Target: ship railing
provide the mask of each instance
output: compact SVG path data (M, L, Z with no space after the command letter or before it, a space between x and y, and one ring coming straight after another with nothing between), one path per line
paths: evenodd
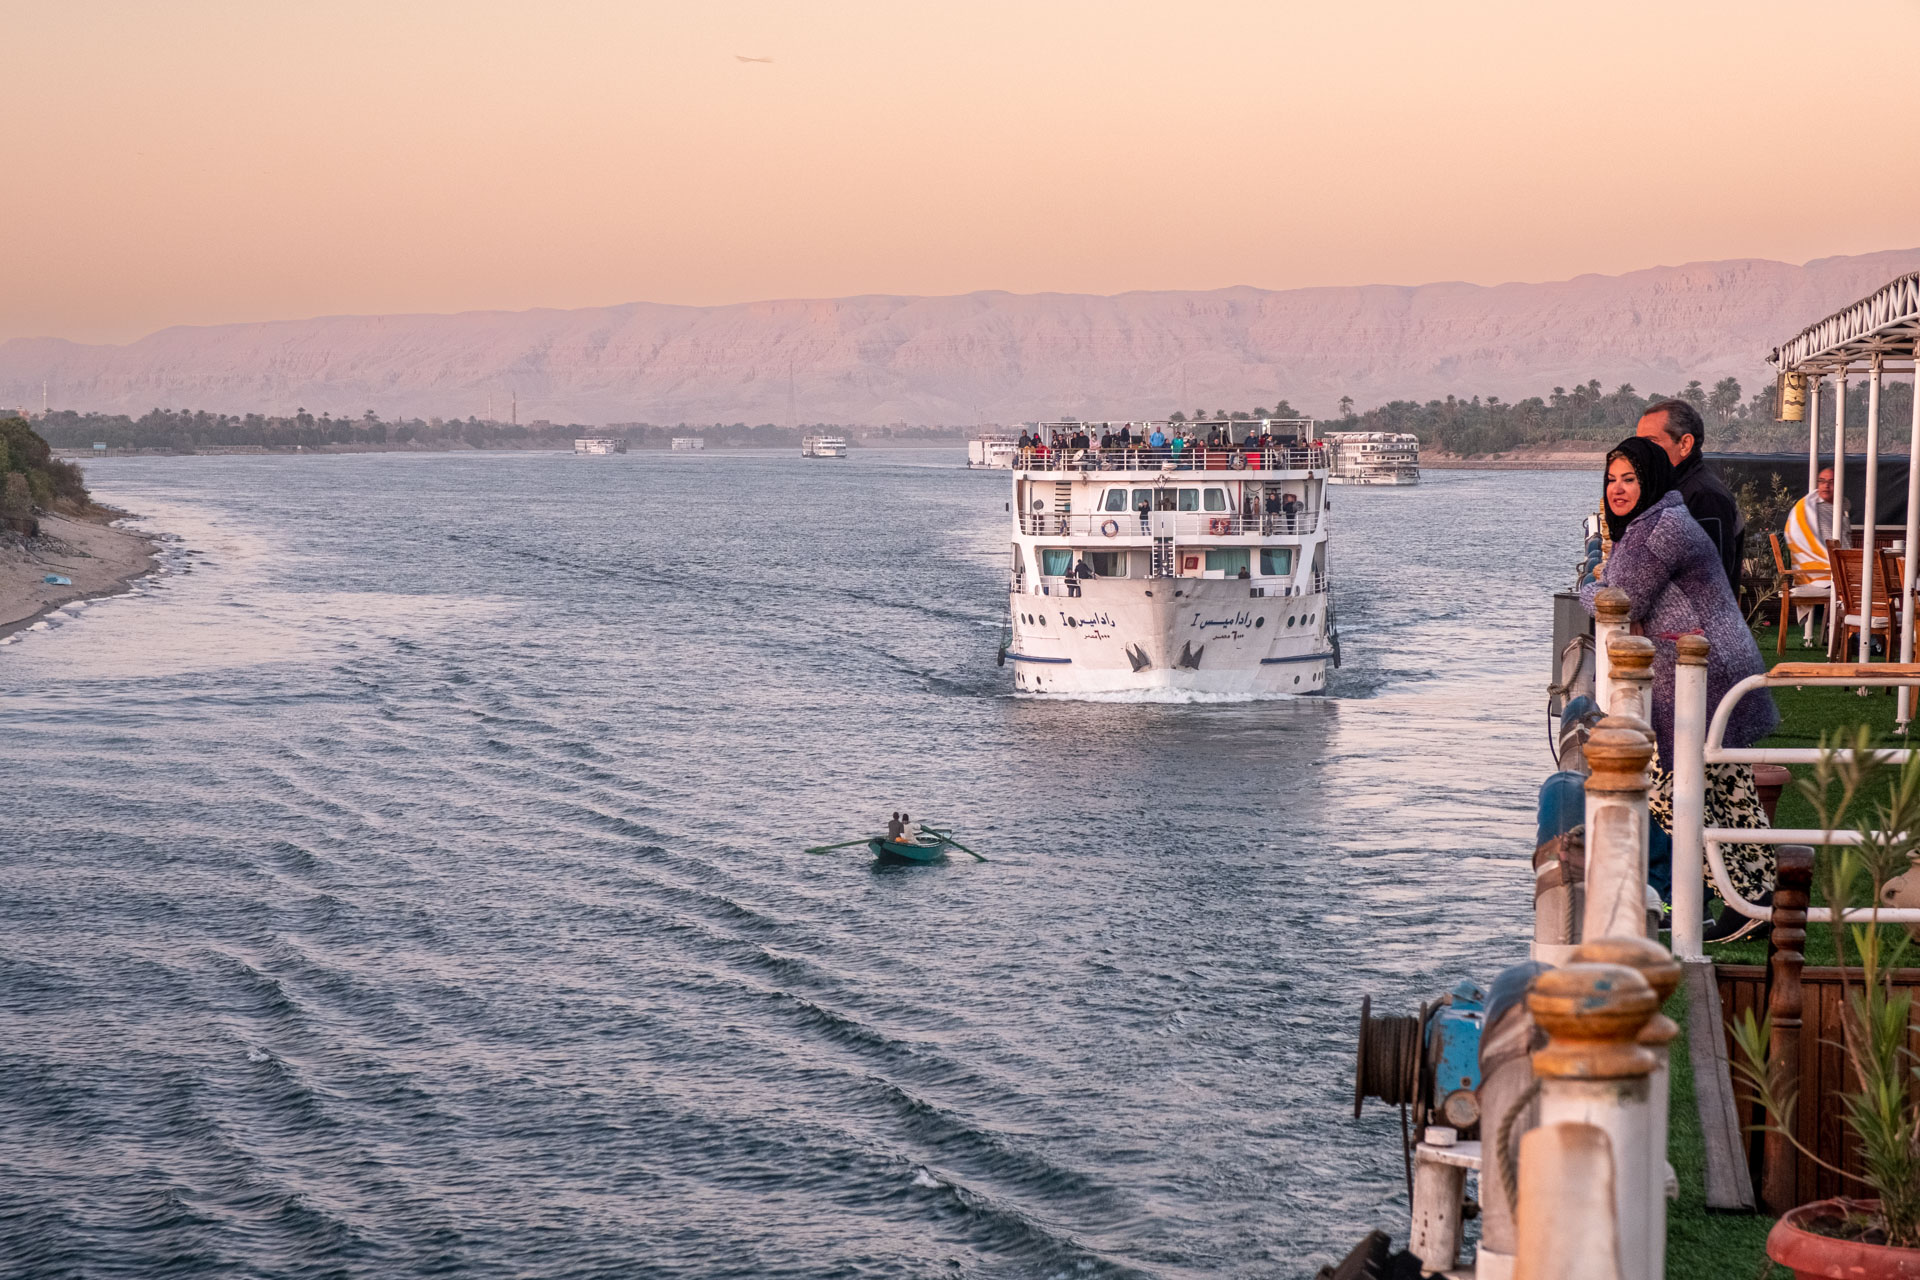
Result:
M1027 448L1019 450L1018 470L1072 472L1112 471L1183 472L1261 472L1318 470L1328 467L1329 450L1318 443L1258 450L1203 446L1175 451L1167 447L1138 446L1124 449L1101 449Z
M1174 516L1174 537L1181 541L1211 537L1282 536L1315 534L1321 530L1322 513L1302 511L1290 517L1280 514L1245 517L1229 513L1207 512L1144 513L1134 511L1079 513L1043 512L1019 513L1020 533L1032 536L1057 536L1087 538L1149 539L1150 522L1143 515Z
M1268 576L1237 580L1248 584L1251 596L1298 596L1325 594L1328 582L1326 573L1313 573L1306 581L1297 583L1290 577ZM1100 577L1081 579L1071 575L1063 576L1038 575L1034 578L1032 595L1074 597L1080 596L1085 583L1110 580ZM1027 594L1027 578L1016 576L1011 579L1011 592L1018 595ZM1130 576L1112 580L1149 582L1154 580L1134 578Z

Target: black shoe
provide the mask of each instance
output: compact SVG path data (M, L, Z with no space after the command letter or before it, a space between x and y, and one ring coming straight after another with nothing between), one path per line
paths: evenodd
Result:
M1770 935L1771 920L1747 917L1724 904L1718 917L1705 929L1702 940L1706 943L1725 943L1748 937L1763 939ZM1756 905L1769 906L1773 895L1769 891L1761 897Z

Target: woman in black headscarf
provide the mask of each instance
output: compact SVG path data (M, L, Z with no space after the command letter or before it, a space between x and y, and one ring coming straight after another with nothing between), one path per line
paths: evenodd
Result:
M1674 484L1673 468L1667 454L1651 440L1631 436L1607 454L1602 510L1613 547L1597 578L1582 585L1580 596L1589 613L1597 590L1611 585L1627 593L1634 630L1652 640L1655 647L1651 715L1658 753L1649 805L1662 830L1671 833L1674 701L1674 676L1679 636L1702 635L1708 640L1708 715L1736 682L1767 669L1730 587L1715 544L1690 514ZM1762 828L1769 825L1759 804L1751 765L1707 765L1706 826ZM1721 846L1732 885L1749 901L1764 901L1774 883L1774 856L1770 846L1741 844ZM1726 747L1750 747L1771 733L1779 719L1770 694L1760 689L1746 695L1732 713L1723 742ZM1708 929L1707 940L1726 940L1746 930L1747 918L1726 911L1723 926ZM1670 893L1671 866L1649 866L1664 899Z

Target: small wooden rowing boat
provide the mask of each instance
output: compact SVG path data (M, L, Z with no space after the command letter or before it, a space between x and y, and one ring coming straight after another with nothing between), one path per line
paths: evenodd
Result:
M866 842L876 858L883 861L898 861L924 864L944 859L946 850L953 842L943 837L928 836L912 842L897 842L878 837L871 838Z

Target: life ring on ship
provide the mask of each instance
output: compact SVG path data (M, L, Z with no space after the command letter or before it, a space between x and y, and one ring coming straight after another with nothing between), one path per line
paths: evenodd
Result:
M1231 519L1226 517L1208 517L1207 530L1210 535L1228 535L1231 531Z
M1111 519L1107 519L1101 526L1101 531L1104 536L1111 538L1117 536L1119 529L1117 522Z

